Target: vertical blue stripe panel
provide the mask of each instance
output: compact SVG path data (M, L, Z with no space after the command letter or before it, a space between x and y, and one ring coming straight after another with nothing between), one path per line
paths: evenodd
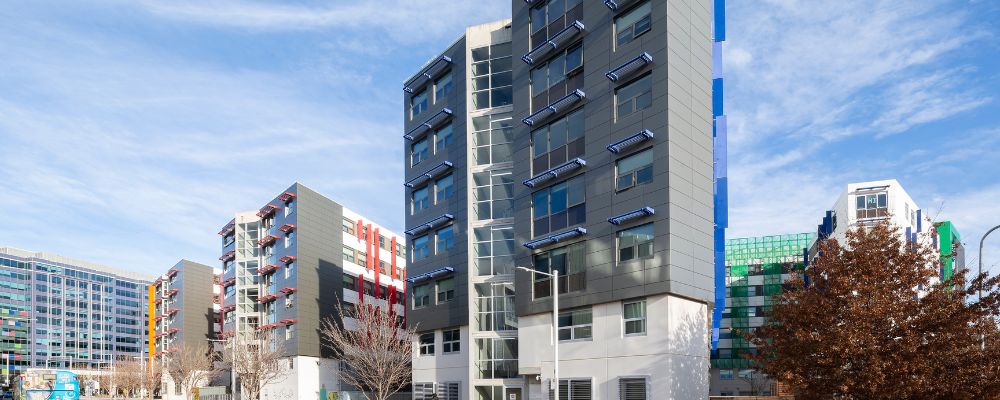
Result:
M725 0L714 0L714 41L725 41L726 34L725 29Z
M713 117L717 117L723 115L723 78L718 78L712 80L712 85Z
M728 178L719 178L716 182L718 192L715 206L715 223L717 227L723 229L728 228Z
M722 49L722 42L713 42L712 49L712 79L721 79L723 76Z
M922 232L922 210L918 209L916 212L917 224L917 233Z
M728 142L727 117L723 115L715 118L714 124L716 136L714 143L714 153L713 155L715 168L714 173L714 179L725 178L728 176Z

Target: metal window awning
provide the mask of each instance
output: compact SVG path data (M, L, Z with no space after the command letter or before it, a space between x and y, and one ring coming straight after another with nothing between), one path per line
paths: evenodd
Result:
M258 245L261 246L267 246L273 243L278 239L279 239L279 236L274 234L269 234L258 240Z
M232 305L228 305L221 308L220 311L225 312L229 312L235 310L236 306L235 304L230 304Z
M584 24L580 20L576 20L566 27L550 37L548 41L541 43L526 54L522 56L522 60L532 66L535 62L551 52L558 49L566 44L572 39L585 30Z
M227 236L232 233L235 229L235 220L232 220L224 226L218 233L219 235L224 237Z
M165 312L166 315L172 315L177 313L178 311L179 313L179 309L173 308L174 309L170 309Z
M411 277L407 279L407 282L413 283L417 283L436 278L448 275L455 272L454 267L444 267L429 272Z
M608 219L608 222L615 225L620 225L626 222L645 217L649 216L654 215L655 211L652 207L644 207L643 208L628 212Z
M279 261L280 262L287 264L291 262L296 260L298 258L295 256L287 255L280 258Z
M634 73L653 61L653 57L647 52L644 52L620 66L613 69L606 74L606 75L610 81L615 82Z
M289 233L295 230L296 229L296 225L288 223L285 224L278 228L278 230L282 232Z
M168 291L167 292L165 295L167 297L171 297L175 295L179 292L179 290L175 288Z
M231 260L235 258L235 252L234 250L230 250L224 254L220 257L219 256L219 260L225 262Z
M647 130L643 130L637 133L619 141L608 145L606 148L613 153L618 154L625 150L654 137L654 132Z
M582 227L578 227L573 229L524 243L523 246L533 250L539 248L555 244L562 241L581 236L587 233L586 229Z
M577 103L586 97L585 92L579 89L577 89L572 92L530 115L521 121L530 127L537 123L542 121L551 116Z
M287 203L293 200L293 199L298 196L294 193L288 192L283 192L278 198L278 200Z
M604 3L610 10L614 11L618 11L632 4L636 0L605 0Z
M286 287L279 290L277 291L279 292L287 295L288 294L294 293L298 290L296 288L290 287Z
M453 167L453 163L449 161L445 161L441 163L422 174L404 183L404 186L412 188L438 176L449 170Z
M264 275L272 273L278 269L282 267L281 266L276 264L268 264L266 265L258 268L258 273Z
M540 184L581 168L586 165L586 161L581 158L576 158L539 174L527 180L523 181L523 184L533 188Z
M404 135L404 138L412 141L421 136L432 129L434 129L445 121L452 117L453 113L451 109L445 108L430 117L424 122Z
M424 223L416 226L404 232L408 235L413 236L442 225L452 220L454 220L454 216L451 214L445 214L443 215Z
M259 211L256 215L261 218L264 218L274 213L279 207L275 205L271 204L267 204L259 210Z
M297 323L297 319L283 319L279 321L281 324L288 325L296 324Z
M418 89L442 72L453 60L447 56L441 56L426 67L409 81L404 84L404 91L408 93L414 93L416 89Z
M166 274L167 277L171 277L175 276L178 272L177 270L171 269Z
M221 284L221 286L225 288L226 287L231 286L235 284L235 278L231 278L224 280Z
M274 294L267 294L267 295L259 297L257 301L260 303L267 303L275 300L279 297L278 296Z

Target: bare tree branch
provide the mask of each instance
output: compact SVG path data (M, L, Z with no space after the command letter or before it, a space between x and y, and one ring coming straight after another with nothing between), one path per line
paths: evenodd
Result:
M345 308L339 302L337 315L346 316L340 320L329 317L322 322L320 332L324 345L331 349L346 367L342 368L341 381L362 391L368 400L385 400L409 384L411 380L412 339L415 330L406 328L402 317L393 313L390 305L380 300L378 305L349 305Z
M175 382L180 384L186 397L192 400L195 387L202 384L206 384L218 373L214 368L214 363L217 357L212 353L207 345L189 345L183 344L174 351L165 354L168 373Z
M282 345L275 341L270 331L258 331L249 333L238 334L228 340L225 355L225 360L235 371L244 399L257 400L264 386L284 380L286 373L284 366L286 360Z

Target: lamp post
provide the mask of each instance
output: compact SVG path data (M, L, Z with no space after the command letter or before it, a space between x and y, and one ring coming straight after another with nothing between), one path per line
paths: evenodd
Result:
M982 237L980 242L979 251L979 260L978 264L979 270L978 268L979 275L982 275L983 257L983 250L984 242L987 236L995 230L1000 229L1000 225L997 225L986 232ZM979 298L981 301L982 295L982 288L980 288L979 293Z
M554 399L560 399L559 374L559 339L558 334L559 296L558 283L559 271L554 268L552 273L547 273L524 267L516 267L519 269L532 272L532 281L535 273L543 274L551 278L553 283L553 292L552 296L553 302L553 319L552 317L553 330L554 366L553 389L555 394Z

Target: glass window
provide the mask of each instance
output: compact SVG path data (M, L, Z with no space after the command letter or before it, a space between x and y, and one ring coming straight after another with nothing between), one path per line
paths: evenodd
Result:
M582 10L579 6L582 0L550 0L546 1L535 1L536 5L530 10L530 26L532 49L543 43L552 35L560 31L575 20L582 19Z
M647 2L628 12L616 19L615 23L616 31L616 45L620 46L630 42L651 29L651 2Z
M475 165L482 165L506 162L510 162L512 158L513 126L510 113L499 113L478 117L474 117L472 121L474 131L473 136Z
M720 370L720 379L723 380L733 380L734 378L734 371L731 369L724 369Z
M345 217L342 223L344 232L349 234L350 235L356 235L356 225L355 221L353 221Z
M652 103L652 92L651 85L652 81L651 74L646 75L616 90L616 112L618 120L639 111L650 107Z
M624 302L623 307L624 333L626 336L633 335L644 335L646 332L646 300L638 300L640 301Z
M473 229L474 252L475 252L474 266L479 276L487 276L513 273L514 265L514 254L516 246L513 225L497 225Z
M437 303L445 303L453 299L455 294L455 282L454 278L446 278L437 281Z
M284 277L285 279L289 279L293 274L295 270L295 262L293 261L294 262L289 262L284 269Z
M474 191L473 196L475 204L475 220L486 220L513 217L513 201L514 181L511 169L503 169L480 172L473 174Z
M653 174L652 164L653 162L653 149L648 149L619 160L618 159L617 166L616 191L623 191L636 186L652 182Z
M426 90L424 90L412 96L410 102L411 119L415 117L425 110L427 109L428 104L427 99L427 95Z
M478 351L476 359L476 364L478 372L478 378L483 379L499 379L514 378L518 376L517 365L518 353L516 338L482 338L476 340L477 347Z
M552 58L547 62L536 67L531 72L531 80L532 96L536 96L547 90L557 84L567 79L568 76L576 73L583 64L583 48L582 43L570 47ZM559 95L564 95L578 87L574 87L570 89L562 91Z
M450 198L454 195L453 177L452 173L445 176L436 180L434 185L435 189L435 202L440 203Z
M413 261L416 261L430 256L430 241L428 235L424 235L413 239L412 247Z
M414 166L427 159L429 155L428 154L428 148L427 139L425 138L413 143L411 146L411 166Z
M436 254L440 254L454 246L454 238L453 225L449 225L436 231Z
M546 273L552 273L557 270L559 271L559 293L565 293L586 289L586 242L581 242L567 246L550 250L534 255L533 259L535 270ZM551 296L552 286L550 277L542 273L534 274L533 294L535 299Z
M593 322L592 315L592 310L589 308L570 311L561 312L558 319L559 325L559 329L558 336L560 341L591 339L592 335L592 326Z
M856 216L858 219L886 217L888 214L887 193L872 193L874 194L860 195L856 195Z
M461 335L459 329L454 329L452 330L447 330L443 331L443 340L442 345L444 354L453 353L459 352L461 347Z
M435 338L434 332L424 333L419 335L419 355L432 355L435 353L434 344Z
M512 104L512 64L510 43L504 43L490 46L477 48L472 50L473 61L472 68L473 110L492 108Z
M290 340L294 338L294 329L295 325L294 324L290 324L285 326L285 340Z
M514 288L513 283L488 283L475 284L477 300L476 319L479 331L509 331L517 329L517 319L514 306Z
M344 246L343 249L343 256L344 260L348 262L357 263L356 257L354 249L350 248L351 247Z
M434 100L435 103L442 101L446 98L447 95L451 93L453 87L452 82L452 72L450 71L444 75L437 79L434 84L434 91L435 95Z
M345 289L355 291L357 291L357 284L358 278L354 276L348 274L344 274L342 278L342 282Z
M649 258L652 257L653 251L654 227L653 222L624 230L618 232L618 254L619 262L623 262L635 259Z
M452 125L449 123L435 132L435 152L439 152L452 143Z
M413 304L414 309L424 307L430 305L430 295L431 289L430 284L422 284L414 286L413 296L414 306Z
M430 204L429 199L429 188L426 186L421 188L413 190L411 197L411 215L415 214L420 211L428 208Z
M533 236L538 236L563 229L567 227L580 224L585 222L586 212L584 178L582 175L533 193L532 197L533 215Z
M584 114L582 108L541 128L532 132L532 144L533 154L532 173L537 174L562 164L574 158L583 156L585 151L584 124Z

